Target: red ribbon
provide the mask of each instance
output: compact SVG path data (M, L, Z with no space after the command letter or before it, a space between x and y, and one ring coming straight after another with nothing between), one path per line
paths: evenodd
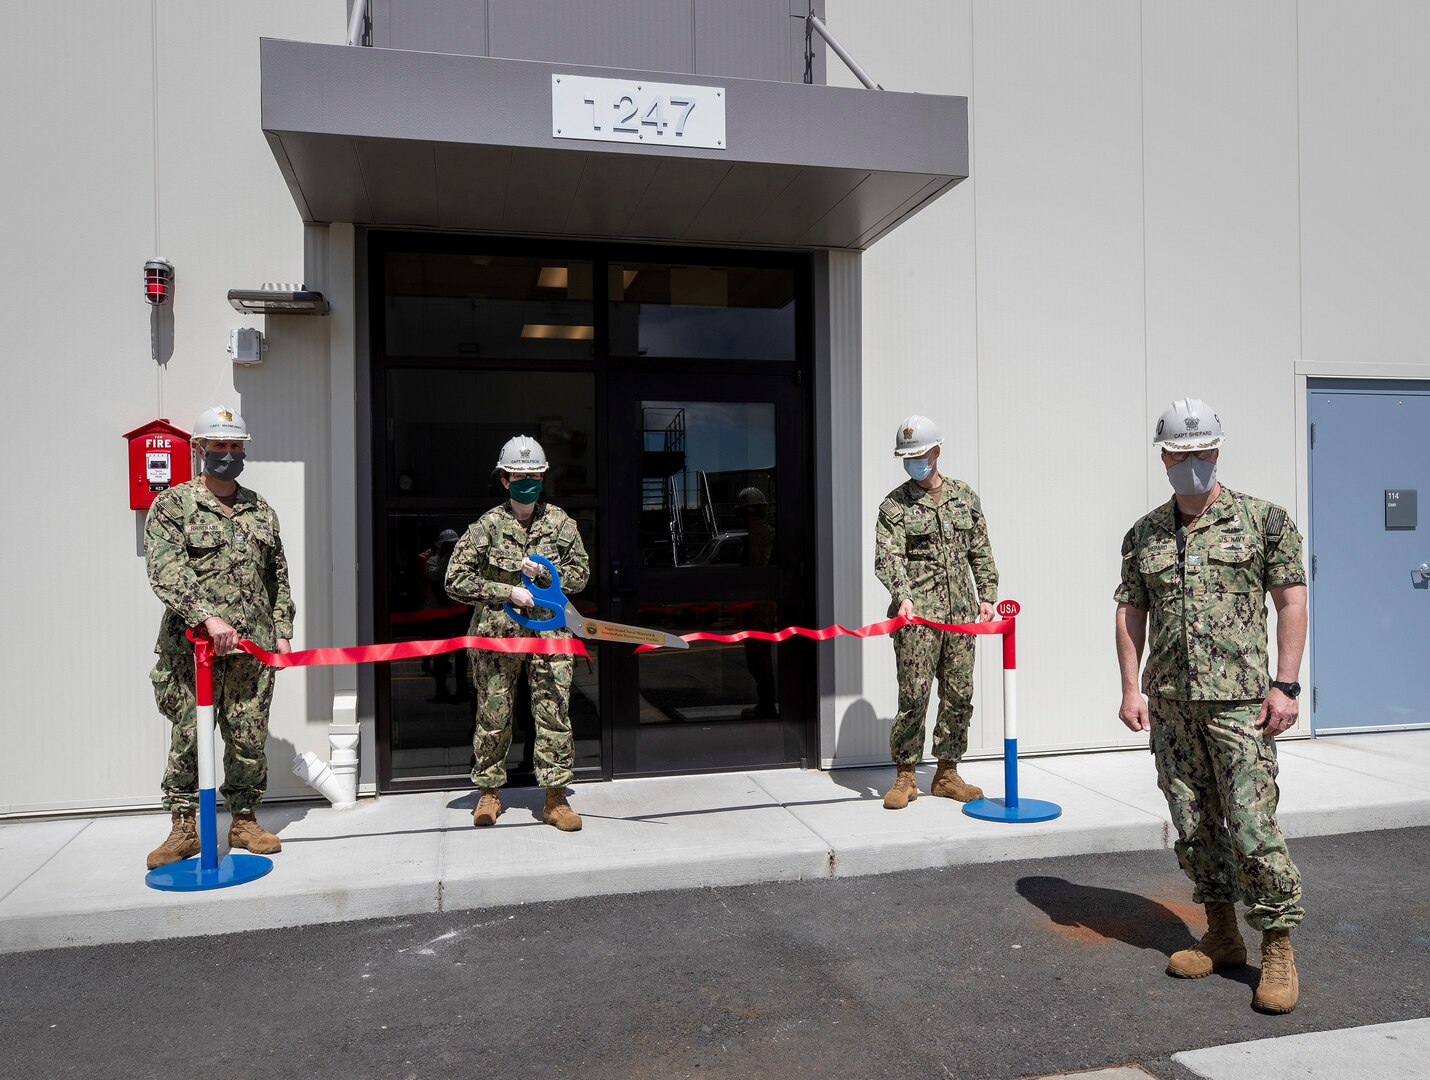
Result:
M813 629L791 626L772 632L749 630L728 634L716 634L701 632L680 635L684 641L711 641L729 643L750 640L782 642L796 635L823 642L842 635L860 638L888 635L907 625L919 625L946 632L982 635L998 635L1011 634L1014 629L1014 619L966 624L950 624L937 622L918 617L895 616L889 619L852 629L836 624L820 629ZM644 653L659 646L641 645L635 651Z
M514 654L589 656L579 638L501 637L465 636L459 637L362 646L306 649L280 654L270 652L246 639L238 639L237 648L273 668L283 668L379 662L435 655L467 648ZM206 639L195 639L199 660L212 655L212 643Z
M379 662L436 655L461 649L477 649L512 654L589 656L585 647L578 638L467 636L339 648L315 648L276 655L245 639L238 639L237 648L270 667L281 668ZM975 623L946 624L917 617L896 617L852 629L836 624L820 629L789 626L773 632L749 630L728 634L697 632L680 635L684 641L707 641L730 643L752 640L782 642L796 635L822 642L840 636L860 638L888 635L905 626L918 625L945 632L979 635L1012 635L1015 623L1012 619ZM195 642L199 662L213 655L211 642L191 630L188 637ZM641 645L635 652L651 651L659 646Z

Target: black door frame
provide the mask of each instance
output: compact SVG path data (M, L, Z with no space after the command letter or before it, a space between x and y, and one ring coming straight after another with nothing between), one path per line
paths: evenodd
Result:
M389 599L384 585L389 555L386 522L392 509L471 512L473 520L493 503L481 496L440 501L396 500L387 489L386 378L390 369L509 370L517 361L490 357L408 357L387 355L384 258L389 251L451 252L592 261L594 348L588 363L558 360L520 360L520 367L531 371L592 373L595 378L595 455L598 484L598 534L602 552L612 552L612 514L605 510L614 496L610 436L605 427L611 414L611 381L642 376L689 378L692 388L737 384L741 377L785 376L799 389L797 428L792 447L801 463L798 513L807 531L815 526L813 371L814 349L813 257L807 252L730 248L596 243L545 238L498 237L481 234L375 229L366 232L371 438L371 555L372 641L388 641ZM625 260L788 268L794 272L796 307L796 357L791 361L630 357L609 355L608 262ZM376 665L373 681L378 790L382 793L451 789L460 785L455 774L392 779L390 674L386 665ZM818 760L818 672L811 642L781 644L782 655L806 653L787 680L781 664L781 689L803 716L802 764ZM612 678L602 675L600 693L601 775L578 774L578 780L621 777L615 757L617 700ZM791 570L808 599L803 609L814 614L815 550L811 540ZM613 609L608 557L592 570L602 611ZM596 644L604 668L614 646ZM800 669L804 672L802 692L794 692Z

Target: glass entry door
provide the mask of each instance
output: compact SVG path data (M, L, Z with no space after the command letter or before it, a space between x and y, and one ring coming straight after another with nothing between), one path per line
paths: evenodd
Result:
M706 375L613 374L608 399L612 502L626 508L610 520L610 618L682 634L698 631L727 635L744 630L771 631L806 618L810 582L799 417L800 399L793 373L732 379ZM617 776L801 763L807 756L805 733L811 710L812 659L809 642L747 642L697 642L687 651L605 649L615 718L613 765Z
M571 599L583 613L685 633L770 630L811 619L813 590L806 459L809 262L801 255L596 245L377 232L368 234L371 315L374 641L453 637L465 632L471 613L441 588L454 541L480 515L505 500L493 469L502 443L516 433L537 437L550 459L543 496L575 518L591 561L591 583ZM698 644L688 651L635 654L629 645L589 642L590 661L578 660L570 702L578 779L799 764L814 755L814 645L799 641ZM462 787L470 777L475 701L463 654L377 666L374 673L380 785L383 791ZM508 770L514 785L533 783L530 700L519 690Z

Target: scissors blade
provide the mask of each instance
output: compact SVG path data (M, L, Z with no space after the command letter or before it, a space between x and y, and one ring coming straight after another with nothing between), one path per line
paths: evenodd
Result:
M591 618L581 615L569 602L565 610L567 626L578 636L591 639L679 649L689 649L689 643L677 636L657 630Z

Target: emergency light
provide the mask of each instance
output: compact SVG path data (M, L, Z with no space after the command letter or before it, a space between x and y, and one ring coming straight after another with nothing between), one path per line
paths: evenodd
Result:
M145 299L151 306L162 306L170 301L172 293L174 269L171 263L161 257L147 261L144 265Z

